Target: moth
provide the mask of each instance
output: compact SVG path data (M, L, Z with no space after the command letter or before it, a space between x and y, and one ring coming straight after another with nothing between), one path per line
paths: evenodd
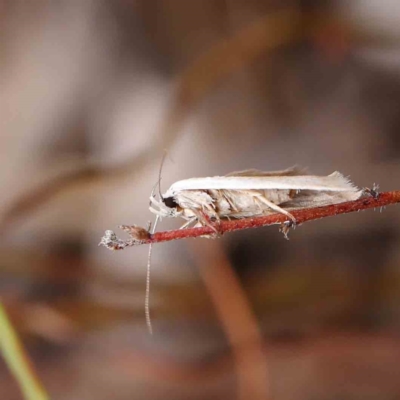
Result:
M192 224L196 226L211 226L222 219L255 217L279 212L286 215L291 223L296 223L292 210L330 205L358 199L364 192L358 188L347 178L337 171L327 176L305 175L304 170L294 167L280 171L266 172L253 169L231 173L225 176L194 178L179 181L173 184L158 200L154 194L154 190L150 197L150 211L160 217L181 217L187 221L180 229L188 227Z

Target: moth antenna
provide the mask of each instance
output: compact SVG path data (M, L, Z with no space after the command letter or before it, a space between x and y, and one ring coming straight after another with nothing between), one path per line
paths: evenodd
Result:
M151 193L151 197L155 196L154 195L155 190L158 184L158 180L154 185ZM152 201L151 203L151 200L149 204L151 205Z
M160 166L158 180L158 187L160 199L163 200L163 197L161 193L161 181L162 171L166 156L167 156L167 152L165 149L164 151Z
M167 153L166 149L163 154L163 155L160 166L158 178L157 182L154 185L151 193L151 197L153 197L157 186L158 185L159 196L162 201L163 199L163 197L161 193L161 184L160 186L161 181L161 177L163 165L167 154ZM150 203L151 205L151 202Z
M150 243L149 246L148 258L147 263L146 286L145 297L145 313L146 323L148 330L152 336L153 332L150 313L150 287L151 279L150 281L151 276L150 271L151 273L151 257L152 253L153 243ZM155 222L151 231L152 235L155 231L159 218L157 214Z

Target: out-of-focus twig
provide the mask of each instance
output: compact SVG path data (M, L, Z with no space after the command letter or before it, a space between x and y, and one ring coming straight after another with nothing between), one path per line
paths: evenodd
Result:
M123 240L118 238L113 231L106 231L105 235L102 239L100 243L111 250L120 250L126 247L144 244L163 242L179 239L192 238L208 235L215 235L216 230L220 234L244 229L255 228L276 224L288 222L288 217L282 214L272 214L272 215L234 220L222 220L217 224L195 228L180 229L149 234L147 239L141 236L140 240L134 236L127 240ZM298 224L317 219L374 208L378 208L393 204L400 202L400 191L394 191L381 193L377 197L369 196L353 201L321 207L311 208L291 211Z
M235 274L230 263L218 242L208 243L206 248L199 242L193 242L191 248L199 265L199 270L224 330L231 345L238 382L238 399L243 400L248 399L265 400L270 398L269 394L268 361L263 348L262 336L250 304L239 280Z
M49 398L38 378L17 336L6 313L4 306L0 302L0 347L6 363L16 379L26 400L48 400Z

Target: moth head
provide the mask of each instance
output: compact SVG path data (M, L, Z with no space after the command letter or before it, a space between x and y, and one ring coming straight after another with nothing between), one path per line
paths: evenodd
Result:
M173 196L169 196L171 197L166 197L162 198L162 201L166 207L173 209L177 209L178 207L178 205L175 200Z
M178 206L173 197L168 196L166 197L161 197L160 201L156 199L156 198L153 194L150 198L150 208L149 206L150 211L157 215L161 217L175 217L180 215L181 211Z

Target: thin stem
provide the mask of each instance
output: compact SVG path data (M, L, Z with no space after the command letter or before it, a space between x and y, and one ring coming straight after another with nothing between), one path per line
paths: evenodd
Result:
M106 236L102 239L101 243L110 249L117 250L136 245L163 242L180 239L189 238L194 238L206 235L215 235L215 228L221 234L246 229L284 223L289 220L284 214L272 214L270 215L250 218L231 220L222 220L219 224L215 224L214 227L206 226L196 228L192 228L173 230L149 234L147 238L139 240L132 237L129 241L124 241L117 238L112 231L107 231ZM400 202L400 191L393 191L381 193L377 197L370 196L366 196L354 201L320 207L290 211L296 219L298 225L312 220L374 208L379 208Z

